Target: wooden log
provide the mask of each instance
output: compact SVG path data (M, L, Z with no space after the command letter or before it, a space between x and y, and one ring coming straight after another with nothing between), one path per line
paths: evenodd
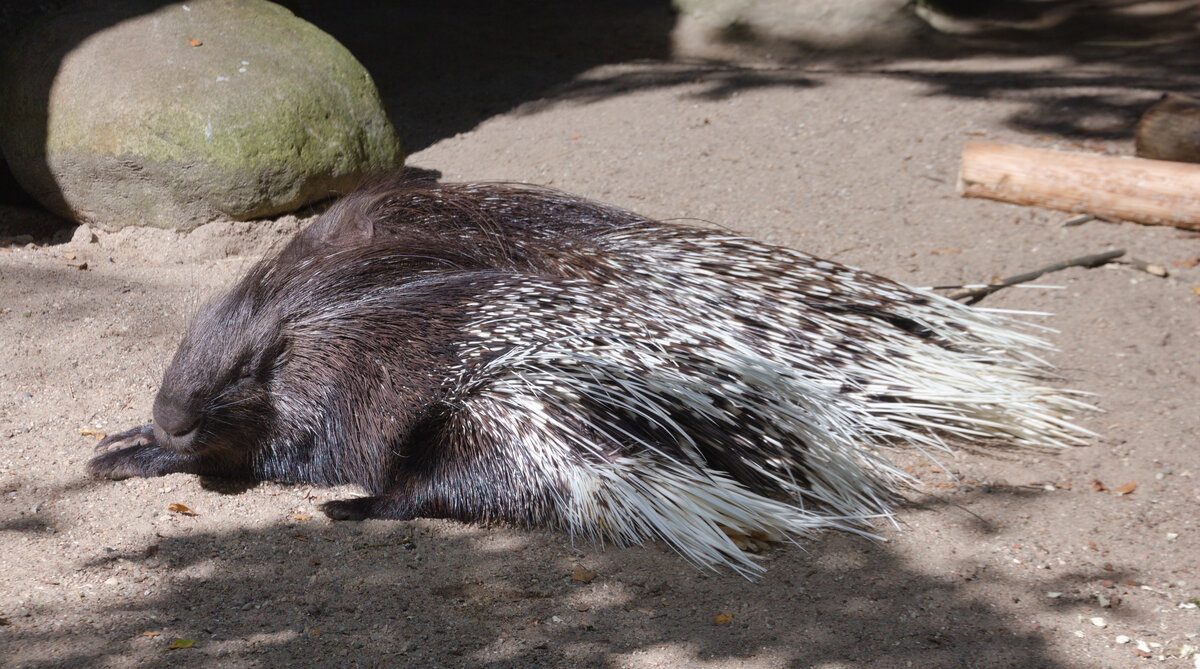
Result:
M1135 135L1136 155L1143 158L1200 163L1200 100L1182 95L1168 93L1144 112L1139 121Z
M1145 159L1028 148L994 142L968 141L964 148L957 189L962 196L985 198L1076 213L1087 213L1102 218L1122 219L1146 224L1167 225L1200 231L1200 165Z

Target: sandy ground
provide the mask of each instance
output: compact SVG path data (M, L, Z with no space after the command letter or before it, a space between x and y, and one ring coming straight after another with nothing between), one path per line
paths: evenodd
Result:
M143 229L0 247L0 646L0 663L9 666L340 666L1063 667L1194 666L1184 646L1200 646L1200 295L1200 234L1104 221L1063 228L1064 214L957 197L953 184L963 143L971 137L1131 154L1129 123L1164 89L1188 90L1187 74L1119 50L1099 59L1047 54L1018 58L990 54L935 62L891 59L846 65L832 61L711 63L654 59L586 67L504 108L414 127L409 164L442 171L446 180L505 179L547 184L665 218L698 218L924 286L977 282L1116 247L1171 270L1167 279L1117 266L1063 271L1041 282L1061 289L1010 289L985 300L983 306L1042 311L1064 386L1090 391L1101 411L1078 419L1100 435L1085 447L1054 454L981 454L965 450L942 460L950 474L917 457L903 460L922 481L879 543L836 533L768 551L762 580L698 571L660 545L625 550L573 544L563 535L438 521L332 523L317 511L319 503L355 492L274 485L229 485L182 475L117 482L91 482L82 474L96 436L147 422L159 378L195 306L305 222L293 216L262 224L216 223L186 235ZM12 207L0 210L0 226L16 230L37 215Z

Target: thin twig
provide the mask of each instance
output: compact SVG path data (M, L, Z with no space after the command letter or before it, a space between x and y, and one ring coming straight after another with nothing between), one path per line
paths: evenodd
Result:
M946 295L951 299L960 300L965 299L968 304L974 304L991 294L1001 289L1018 284L1035 280L1045 274L1058 271L1072 267L1095 267L1103 265L1124 255L1124 248L1101 253L1085 256L1059 262L1040 269L1009 277L983 286L956 290Z
M1154 263L1150 263L1142 259L1130 257L1113 263L1125 266L1160 277L1165 277L1169 276L1168 270L1162 265Z

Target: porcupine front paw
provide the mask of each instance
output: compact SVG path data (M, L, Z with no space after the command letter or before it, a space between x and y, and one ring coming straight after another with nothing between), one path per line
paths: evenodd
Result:
M101 453L88 462L87 468L89 475L95 478L118 480L134 477L153 477L173 473L201 473L202 468L196 458L179 454L168 450L159 445L150 424L107 437L97 444L96 449Z
M331 520L348 520L359 521L371 517L373 508L378 499L378 497L363 497L330 501L321 505L321 509Z
M157 446L152 425L145 425L106 437L96 444L94 451L101 453L89 461L87 468L89 475L95 478L117 480L144 475L131 454L141 449Z

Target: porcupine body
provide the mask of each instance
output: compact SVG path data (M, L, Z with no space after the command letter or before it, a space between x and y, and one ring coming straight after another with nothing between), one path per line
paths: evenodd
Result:
M795 538L825 527L859 529L867 519L887 514L892 491L906 479L882 454L892 446L941 447L943 436L1037 446L1078 442L1081 432L1062 417L1082 404L1037 381L1043 366L1029 351L1045 345L990 315L859 270L724 232L666 224L551 191L519 186L379 182L345 198L275 257L261 262L230 292L199 313L165 377L155 405L155 425L118 436L110 445L126 447L95 459L92 472L113 477L184 471L363 486L370 496L328 504L332 518L427 516L560 527L577 536L625 544L660 539L700 565L728 564L748 574L759 568L729 537Z

